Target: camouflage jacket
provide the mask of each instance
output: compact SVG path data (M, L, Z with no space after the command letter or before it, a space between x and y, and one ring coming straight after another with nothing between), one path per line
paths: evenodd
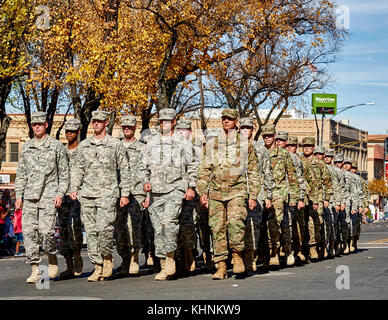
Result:
M199 169L197 186L200 196L209 193L209 199L226 201L238 196L247 198L249 193L249 199L257 200L258 194L261 188L258 167L258 160L251 142L241 138L240 134L236 132L228 135L228 138L222 130L220 136L214 137L209 140L203 150L202 159Z
M342 189L340 183L340 177L335 169L335 166L325 164L328 169L330 173L331 178L331 182L333 190L333 194L330 197L330 202L332 205L336 205L340 206L342 201Z
M359 202L360 190L357 177L351 172L344 169L343 169L345 176L346 184L348 188L350 204L351 204L351 209L356 211L359 206Z
M298 156L296 153L290 153L292 160L294 167L295 165L298 180L299 186L299 198L300 200L305 199L306 187L307 189L306 184L303 174L303 165L302 161Z
M290 153L286 150L277 146L276 145L273 149L269 150L271 162L272 170L274 177L276 186L274 190L273 199L282 199L287 202L288 200L288 195L290 196L289 203L295 203L298 201L300 193L298 180L295 166L294 165Z
M307 188L306 192L308 200L312 201L314 204L318 204L323 201L330 201L330 198L333 192L330 173L324 162L319 160L314 157L310 159L308 159L303 156L301 158L303 165L303 169L304 177L307 183Z
M29 200L39 200L45 198L63 197L68 188L69 182L69 166L65 147L57 140L49 136L47 136L42 144L38 147L35 143L35 139L32 139L24 144L21 151L15 183L16 199L23 198Z
M102 198L106 198L112 200L121 196L128 197L131 191L131 178L126 155L119 140L107 134L104 138L100 140L96 139L92 136L82 141L79 146L78 154L76 164L76 173L72 187L72 191L79 191L79 196L83 197Z
M345 174L344 171L337 167L333 165L333 167L335 170L337 174L340 192L341 205L342 204L344 204L349 207L350 206L349 193L349 189L346 184Z
M152 188L151 192L154 193L164 194L169 193L175 189L185 192L189 187L196 188L196 183L198 171L198 163L192 143L175 133L171 136L156 135L151 137L146 146L139 165L140 174L144 177L142 182L144 187L145 183L150 182Z
M71 150L67 148L66 147L66 152L69 163L69 171L70 181L68 190L65 195L69 195L71 190L73 189L72 184L74 180L76 173L76 164L78 153L79 147L78 149L78 145L76 148Z
M142 183L144 178L141 174L139 167L141 158L141 154L145 151L145 144L141 143L139 140L135 139L134 141L128 143L124 141L121 141L122 147L126 152L128 164L132 179L132 192L131 190L132 195L140 195L145 197L146 193L144 192Z
M364 208L368 208L369 200L369 185L368 181L360 176L362 182L363 188L363 204Z
M261 186L260 192L258 198L258 202L262 202L266 199L272 200L273 196L273 191L275 187L275 182L272 170L270 158L269 153L265 146L261 144L257 141L251 141L254 148L256 155L258 159L258 167L259 177Z

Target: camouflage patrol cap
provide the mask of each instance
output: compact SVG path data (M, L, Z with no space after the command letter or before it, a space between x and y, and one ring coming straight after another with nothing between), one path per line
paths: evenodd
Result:
M243 117L245 118L240 118L239 120L240 128L243 127L253 127L253 119L250 117Z
M47 121L46 114L45 112L37 111L39 112L32 113L31 116L31 124L38 123L45 123Z
M323 146L316 146L314 150L314 154L325 154L325 147Z
M97 120L106 121L108 118L108 112L100 110L97 110L92 112L92 116L91 120Z
M353 161L352 163L352 167L355 169L359 168L358 167L358 162L357 161Z
M239 118L238 117L238 111L235 109L227 108L222 111L222 117L229 117L233 119Z
M73 131L76 131L80 129L80 128L81 121L78 119L73 118L75 119L70 119L66 121L65 126L64 124L65 130Z
M135 126L136 124L136 117L132 115L125 115L125 116L121 118L121 122L120 125L121 127L126 126Z
M284 131L278 131L276 134L276 139L285 140L285 142L288 138L288 133Z
M344 160L344 155L341 153L336 153L334 156L333 161L336 162L343 162Z
M262 126L262 130L261 134L264 135L270 135L275 134L276 130L274 125L272 124L269 124Z
M304 139L303 137L302 144L303 145L315 145L315 138L313 137L305 137Z
M176 116L176 113L174 109L170 108L164 108L166 109L161 109L159 112L159 117L158 115L159 120L174 120Z
M347 163L352 164L353 160L351 158L345 157L344 160L344 164Z
M184 129L191 130L191 120L189 119L179 119L177 122L176 129Z
M334 149L330 148L328 148L325 152L325 156L328 157L334 157L335 154Z
M290 136L289 135L287 144L290 145L297 145L298 143L298 138L294 136Z

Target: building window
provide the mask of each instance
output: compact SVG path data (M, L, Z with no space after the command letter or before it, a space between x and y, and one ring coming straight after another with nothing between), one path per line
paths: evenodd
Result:
M18 162L19 158L19 143L9 143L10 149L10 162Z

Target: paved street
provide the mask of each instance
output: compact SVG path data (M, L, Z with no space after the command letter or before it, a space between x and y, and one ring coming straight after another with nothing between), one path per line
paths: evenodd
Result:
M84 273L81 278L62 281L50 281L50 289L38 290L34 285L28 285L24 282L30 271L30 267L23 262L24 258L0 258L0 299L74 299L78 300L89 299L127 299L134 300L139 299L212 300L216 299L227 300L251 300L292 299L304 300L327 299L341 300L348 299L388 299L388 223L374 223L361 226L362 230L358 253L306 265L281 269L264 274L257 272L254 276L243 279L237 279L229 272L229 278L224 281L211 281L211 274L201 274L176 280L157 282L147 270L141 270L140 276L91 283L87 282L87 277L92 273L92 267L85 251L84 262ZM336 289L336 278L343 276L343 269L349 267L349 289ZM64 259L60 258L60 269L64 271ZM115 267L121 263L120 259L116 254ZM44 258L42 264L47 264L47 258ZM145 262L142 254L141 263ZM347 282L337 280L343 284Z

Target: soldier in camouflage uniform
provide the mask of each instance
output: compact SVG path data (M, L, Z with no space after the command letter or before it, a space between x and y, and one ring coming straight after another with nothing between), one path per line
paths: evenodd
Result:
M78 200L73 201L69 196L70 192L68 191L64 197L61 206L58 210L58 215L60 227L60 232L61 254L65 257L67 269L60 274L60 279L67 279L74 276L78 276L82 274L83 262L81 255L83 241L82 224L80 214L80 204ZM69 162L70 183L69 188L71 191L71 185L70 187L78 151L78 137L80 130L80 119L71 119L65 122L65 135L68 142L68 145L66 149Z
M24 144L21 151L15 183L15 190L16 194L15 209L20 209L24 200L22 221L23 227L24 243L26 250L27 263L31 265L32 272L29 278L27 278L27 283L33 283L37 282L40 276L38 266L41 261L39 254L39 249L40 239L43 243L43 250L48 256L49 265L48 272L51 279L55 278L59 272L57 256L57 246L54 234L57 210L62 205L62 198L68 189L69 181L69 170L68 161L65 148L59 141L54 139L47 135L46 130L48 126L45 112L38 112L31 115L31 124L34 134L34 138Z
M109 123L107 113L103 111L92 111L92 122L94 135L82 141L79 146L74 177L72 181L72 192L70 196L73 200L79 199L81 206L81 219L84 225L87 239L88 255L95 269L88 281L95 282L111 276L113 271L114 265L112 254L114 241L114 228L117 211L117 202L122 207L128 206L131 189L131 178L126 154L119 140L114 138L106 133L106 127Z
M361 175L357 174L357 170L358 166L357 161L352 161L352 167L350 170L354 175L357 182L358 200L358 210L351 216L352 220L353 228L353 232L350 247L350 252L355 252L357 249L357 242L359 239L361 227L362 219L362 215L364 210L366 206L367 208L368 198L365 199L365 193L364 180Z
M299 198L299 184L297 178L296 169L293 164L291 156L289 152L275 144L275 126L271 124L262 127L262 135L264 143L270 154L271 164L276 186L273 193L273 206L264 214L268 215L269 246L270 250L270 265L275 266L279 266L279 262L280 234L283 233L282 240L288 237L289 241L281 241L287 245L283 249L287 259L291 254L293 259L292 251L291 251L289 222L287 210L287 202L291 207L295 206Z
M143 189L142 180L138 167L140 162L141 154L145 150L145 145L135 138L136 124L136 117L131 115L127 115L121 118L121 125L123 136L122 145L122 149L125 150L132 179L132 190L129 204L125 207L118 207L116 219L117 243L117 250L122 259L122 263L118 275L123 276L130 274L139 274L139 252L142 246L141 241L142 203L146 200L146 194Z
M292 226L292 241L294 256L299 258L300 262L304 262L307 260L303 254L303 246L306 233L306 226L304 212L306 192L306 182L303 175L303 164L301 160L297 155L298 141L297 137L288 136L286 149L289 151L294 165L295 166L298 179L299 187L299 199L297 205L294 207L290 207Z
M324 248L325 244L324 229L325 227L322 215L323 215L323 207L328 208L330 198L333 192L332 190L330 173L325 164L314 157L315 137L305 137L302 141L303 150L304 154L301 159L303 163L303 169L304 177L308 185L306 194L308 202L306 202L305 210L309 233L310 260L315 261L319 258L317 250L317 247ZM323 250L320 250L321 258L323 255Z
M245 248L244 240L245 236L245 223L247 216L245 201L248 197L248 207L252 211L257 204L257 198L260 187L260 183L256 157L253 145L236 131L238 111L234 109L223 109L222 114L222 123L223 129L218 136L211 139L206 143L198 175L198 188L201 204L209 208L209 222L213 236L214 260L217 264L217 270L212 279L226 279L226 261L228 257L228 245L232 252L233 262L233 272L239 274L245 272L242 254Z
M261 188L257 201L257 206L251 211L248 206L248 199L246 200L246 204L248 213L246 222L245 239L244 266L247 272L256 271L256 263L259 250L262 255L266 249L262 240L265 236L261 233L266 232L265 225L262 218L263 212L263 208L269 209L272 205L272 196L275 185L269 153L267 149L262 144L257 141L253 140L253 119L250 117L239 119L240 129L240 134L246 137L253 145L258 161L258 169Z
M340 218L339 220L342 211L343 213L346 209L346 205L349 196L347 192L344 175L341 169L334 165L333 160L337 160L333 149L329 148L325 152L324 160L330 172L332 178L332 182L334 194L332 196L330 200L330 208L332 213L333 221L333 230L334 244L333 248L329 246L329 256L339 256L339 246L341 242L341 231Z
M334 164L340 171L337 170L341 178L341 186L343 186L343 194L346 198L341 201L345 201L345 209L342 204L338 217L340 233L340 237L338 238L340 243L340 248L338 253L337 251L337 255L344 254L348 254L349 252L348 240L350 237L350 223L351 197L350 193L351 187L348 183L349 179L346 178L347 175L345 170L343 169L344 163L344 156L341 152L334 155L333 160Z
M317 146L314 151L315 157L320 161L325 161L326 166L330 174L333 193L330 198L329 207L323 207L323 219L325 223L325 237L326 241L324 249L324 255L325 259L329 254L330 258L335 256L334 250L335 240L334 216L333 211L339 210L341 202L341 193L339 181L338 176L334 167L327 163L325 158L326 150L323 146ZM328 152L329 156L335 153L330 149Z
M140 170L144 176L143 183L145 192L151 192L151 202L149 208L150 217L154 230L155 252L156 256L160 258L162 270L156 275L155 280L166 280L168 276L175 274L176 270L174 255L177 248L177 242L179 230L179 216L181 212L183 199L190 200L194 199L196 185L198 166L192 144L173 131L176 124L176 115L174 109L167 108L159 111L159 120L162 131L161 135L153 136L147 143L140 165Z
M179 269L181 275L185 275L195 270L195 261L193 255L193 253L196 247L197 239L195 225L197 219L198 211L200 205L198 192L195 192L195 197L191 200L183 200L182 210L179 219L179 226L178 245L180 257L179 264L180 268ZM175 128L177 134L182 136L186 140L190 141L191 131L191 120L187 119L179 119ZM194 145L192 146L195 153L196 161L199 163L201 156L202 149Z

